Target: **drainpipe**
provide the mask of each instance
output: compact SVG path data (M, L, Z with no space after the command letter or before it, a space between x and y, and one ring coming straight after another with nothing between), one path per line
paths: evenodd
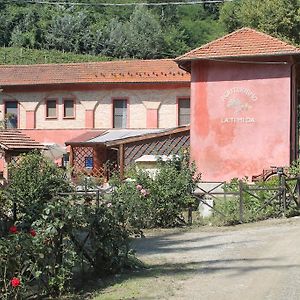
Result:
M297 71L296 66L300 64L300 62L293 62L291 65L290 75L291 81L291 96L290 94L291 99L290 106L291 104L290 119L291 123L290 124L290 163L296 159L298 158L299 144L299 136L297 128L297 123L298 119L297 114L298 107L297 90Z

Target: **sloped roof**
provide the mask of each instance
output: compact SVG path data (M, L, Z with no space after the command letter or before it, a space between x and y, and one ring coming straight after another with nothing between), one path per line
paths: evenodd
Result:
M4 65L0 66L0 86L32 85L51 84L93 83L161 83L190 82L190 75L186 72L180 69L176 63L170 59L158 59L156 60L137 60L119 61L97 62L81 63L59 64L22 65Z
M176 58L176 60L180 65L180 62L198 59L220 58L241 57L262 56L285 55L289 55L300 54L300 48L298 48L285 42L266 34L250 28L245 27L204 45Z
M98 130L94 131L88 131L79 135L74 138L65 143L68 144L83 143L101 135L107 131L104 130Z
M98 132L98 135L91 138L87 138L87 136L82 135L65 143L66 145L85 144L90 144L88 145L97 144L103 144L109 147L114 146L125 143L134 142L138 140L150 139L153 138L171 134L183 131L187 131L191 128L188 126L180 126L180 127L164 129L112 129L101 132Z
M45 149L45 146L37 142L19 131L10 129L12 130L0 130L0 148L4 149L5 150L26 150L41 149Z

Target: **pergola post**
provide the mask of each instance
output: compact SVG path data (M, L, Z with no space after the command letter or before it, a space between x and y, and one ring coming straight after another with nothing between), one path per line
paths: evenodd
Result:
M119 164L120 176L122 180L124 177L124 144L120 144L119 147Z

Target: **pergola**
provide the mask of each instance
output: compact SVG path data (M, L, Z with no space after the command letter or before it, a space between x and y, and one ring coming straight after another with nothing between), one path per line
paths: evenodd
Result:
M121 176L123 176L125 168L133 164L136 160L144 155L170 155L178 154L183 148L189 148L190 142L190 126L182 126L180 127L165 129L112 129L101 131L93 131L84 134L70 141L66 142L66 145L70 145L70 164L75 173L88 173L96 177L106 177L110 171L106 167L106 162L108 161L117 166Z

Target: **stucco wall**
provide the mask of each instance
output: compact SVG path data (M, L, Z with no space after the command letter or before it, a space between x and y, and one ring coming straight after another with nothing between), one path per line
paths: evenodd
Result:
M250 176L260 174L264 168L268 168L273 165L284 166L289 164L290 156L290 122L291 82L290 75L291 69L290 65L278 64L255 64L208 62L193 62L192 67L191 104L191 153L204 180L228 180L234 177Z
M124 98L128 99L128 128L146 128L147 108L154 108L158 110L158 127L165 128L177 126L177 97L185 97L190 95L190 88L175 88L165 89L161 88L153 89L106 89L87 91L82 90L78 91L58 91L22 92L0 93L0 119L4 118L4 100L15 100L19 101L19 128L26 129L26 118L29 118L28 111L34 111L35 115L35 129L76 129L85 128L86 120L86 111L94 110L94 124L95 128L111 128L113 123L113 117L112 100L115 98ZM76 117L73 119L63 119L63 98L71 98L75 99L76 103L75 111ZM53 98L57 99L58 107L58 119L46 119L45 99Z

